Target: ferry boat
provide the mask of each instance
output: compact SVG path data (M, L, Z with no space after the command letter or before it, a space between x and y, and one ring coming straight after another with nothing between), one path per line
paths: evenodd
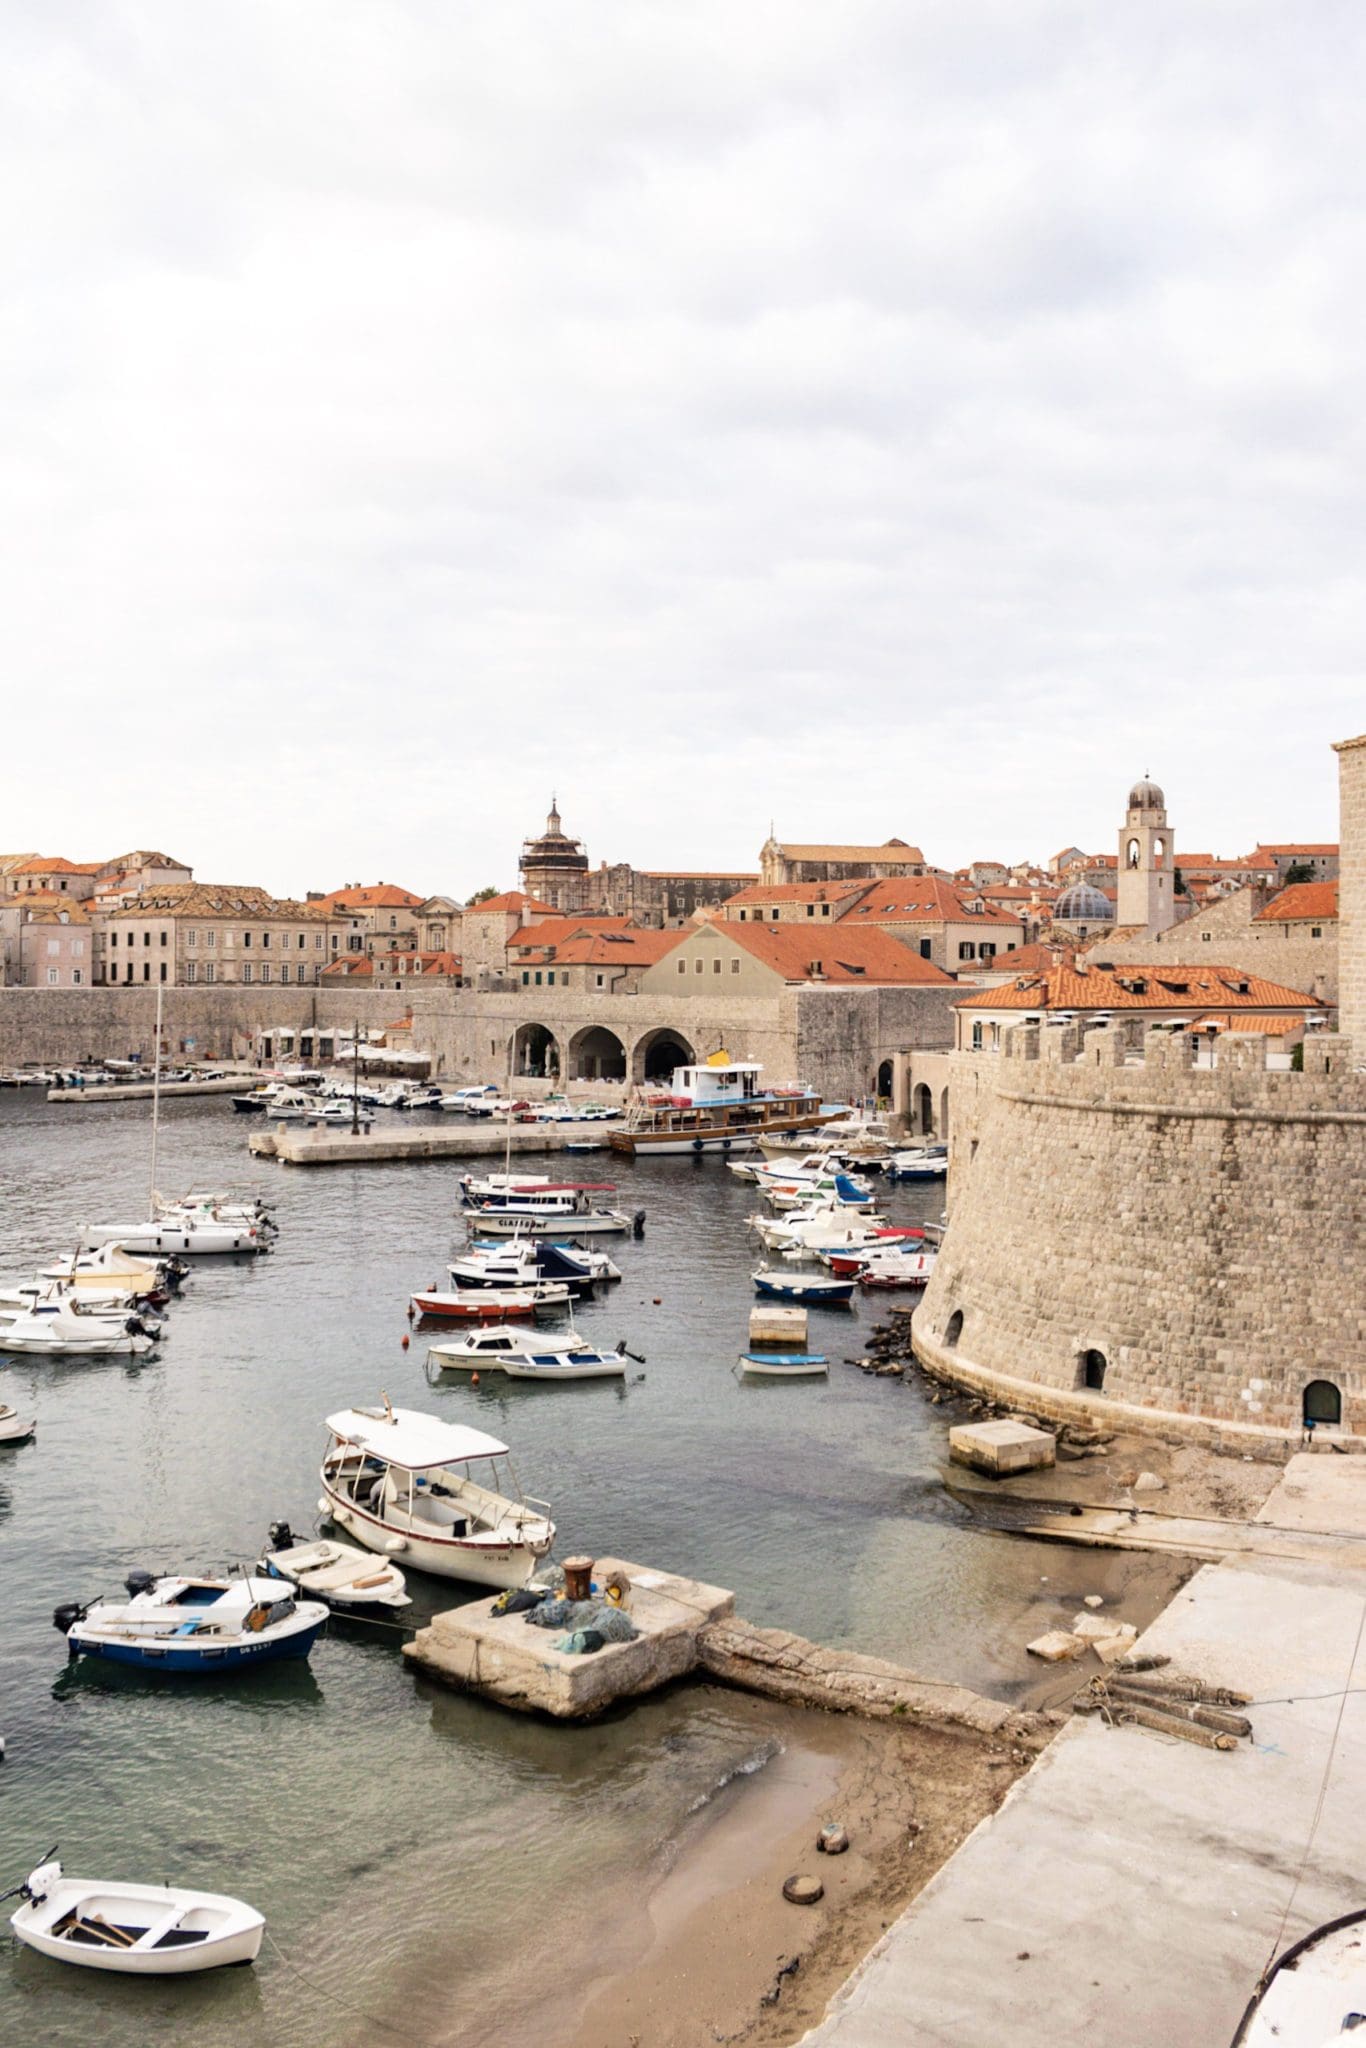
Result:
M823 1107L816 1092L802 1088L764 1092L758 1084L763 1065L755 1062L734 1062L721 1050L701 1064L676 1068L666 1089L637 1090L622 1124L608 1133L612 1149L633 1156L650 1157L677 1154L729 1153L754 1150L762 1138L818 1128L840 1113Z

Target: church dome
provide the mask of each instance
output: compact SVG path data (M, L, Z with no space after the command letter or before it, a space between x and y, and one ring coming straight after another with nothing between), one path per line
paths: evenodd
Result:
M1053 917L1056 922L1113 923L1114 907L1104 893L1090 884L1083 882L1073 885L1063 892L1054 906Z
M1165 809L1165 796L1160 786L1145 777L1137 782L1130 790L1127 806L1131 809Z

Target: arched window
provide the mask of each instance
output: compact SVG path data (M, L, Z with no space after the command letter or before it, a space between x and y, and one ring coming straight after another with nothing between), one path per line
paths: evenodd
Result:
M1332 1381L1316 1380L1305 1385L1302 1398L1302 1413L1305 1424L1336 1426L1341 1423L1342 1413L1341 1391Z
M1129 869L1138 869L1140 862L1140 848L1138 838L1131 838L1128 843L1126 855L1126 863Z
M964 1317L962 1310L955 1310L950 1316L946 1325L944 1339L945 1347L951 1349L957 1347L962 1332Z
M1087 1390L1099 1391L1103 1388L1108 1362L1104 1353L1096 1349L1088 1349L1081 1356L1078 1372L1078 1386Z
M1155 867L1161 867L1164 861L1165 845L1162 837L1156 837L1153 842L1153 863Z

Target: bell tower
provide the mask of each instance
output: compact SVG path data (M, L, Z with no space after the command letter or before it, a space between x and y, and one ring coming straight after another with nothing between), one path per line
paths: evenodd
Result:
M1116 921L1119 926L1165 931L1177 921L1174 893L1174 864L1173 841L1161 788L1145 776L1129 792L1126 819L1119 836Z

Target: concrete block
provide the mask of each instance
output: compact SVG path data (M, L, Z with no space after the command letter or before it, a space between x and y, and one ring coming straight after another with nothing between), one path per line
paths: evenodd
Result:
M1133 1625L1094 1613L1090 1612L1076 1615L1071 1632L1089 1644L1123 1639L1126 1648L1136 1639L1137 1631Z
M1137 1631L1127 1626L1124 1632L1114 1637L1092 1642L1090 1646L1100 1660L1107 1665L1116 1663L1128 1655L1136 1639Z
M1056 1453L1055 1439L1050 1433L1005 1419L954 1427L949 1432L950 1458L988 1476L997 1477L1054 1466Z
M752 1307L749 1323L749 1341L751 1346L773 1345L795 1350L806 1350L808 1341L808 1312L802 1307L784 1307L759 1304Z
M1084 1654L1087 1645L1080 1637L1062 1630L1053 1630L1026 1645L1027 1653L1049 1663L1074 1660Z

